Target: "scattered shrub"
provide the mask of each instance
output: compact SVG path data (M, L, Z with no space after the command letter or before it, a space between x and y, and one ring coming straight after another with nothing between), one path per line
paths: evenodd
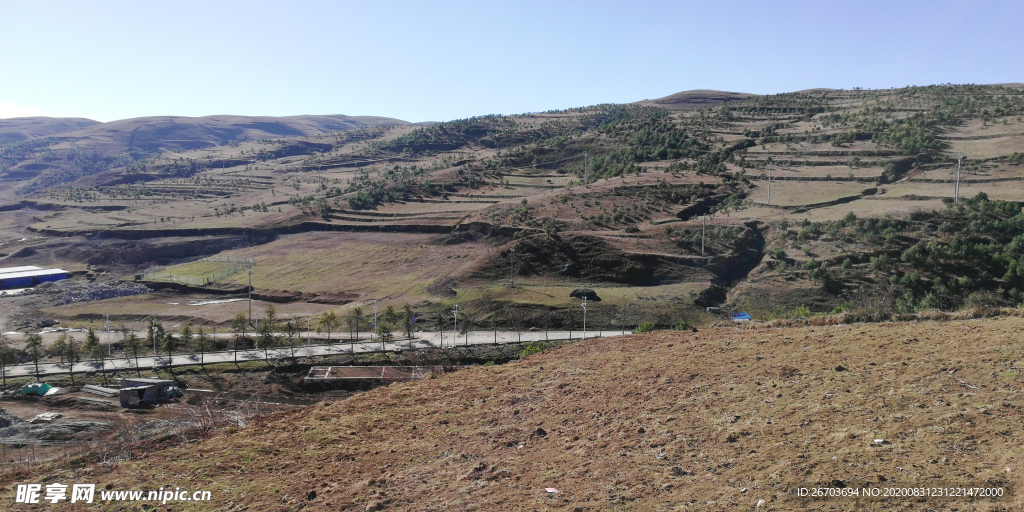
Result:
M634 329L633 334L652 332L656 328L652 322L644 322L640 324Z
M696 332L696 328L695 328L688 322L683 320L674 325L674 330L679 331L691 331Z
M531 355L542 352L552 347L550 344L545 342L537 342L525 344L520 352L520 358L525 358Z

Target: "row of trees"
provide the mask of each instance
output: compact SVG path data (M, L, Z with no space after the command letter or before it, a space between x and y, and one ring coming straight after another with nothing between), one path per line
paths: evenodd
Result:
M330 343L331 333L344 324L349 330L351 339L357 339L364 326L370 328L380 342L394 341L396 331L401 332L408 338L412 338L413 325L415 321L415 315L410 306L406 304L400 313L392 304L384 309L383 314L376 318L376 325L365 315L362 307L351 308L344 318L339 317L334 311L328 311L319 315L317 322L317 333L326 332Z
M0 340L0 374L3 378L3 384L6 385L6 366L29 361L34 363L37 376L39 372L39 362L45 358L59 358L61 365L69 364L69 372L74 383L74 364L89 358L103 360L109 355L110 348L102 346L98 334L91 327L86 333L84 341L80 342L76 340L74 336L67 333L62 333L48 346L44 344L41 334L25 331L25 347L21 350L16 350L10 347L5 340ZM134 351L136 355L143 350L141 343L136 338L135 343L125 345L125 354Z
M159 321L150 322L145 339L123 326L118 331L120 335L120 354L126 358L133 358L138 369L140 356L166 354L169 358L176 352L185 350L203 354L212 350L239 349L254 347L265 349L286 346L293 348L301 342L301 327L298 319L280 319L274 307L269 305L256 325L252 326L244 314L239 312L230 325L235 338L230 342L216 337L216 330L210 331L206 326L184 323L178 333L169 332ZM41 333L25 332L25 346L20 351L10 347L4 340L0 340L0 373L6 380L6 366L31 361L39 374L39 363L48 359L59 360L62 365L67 364L73 380L73 365L87 359L103 360L114 356L113 347L101 344L99 336L92 327L86 331L84 341L78 341L73 334L63 332L49 345L44 344ZM409 304L399 311L392 305L388 305L374 324L372 317L367 318L362 307L351 308L347 316L341 317L334 311L323 312L316 319L316 333L326 333L329 343L333 334L343 325L348 327L351 339L358 339L364 329L371 329L381 343L394 341L396 330L411 338L415 316ZM200 365L205 364L201 357Z
M140 369L139 357L150 355L171 358L173 354L185 351L200 354L199 365L205 365L204 353L228 349L236 351L253 348L263 351L269 363L269 349L290 346L294 358L294 347L303 343L301 319L279 317L273 306L267 306L260 319L253 326L244 313L239 313L231 322L231 338L217 337L217 329L185 322L177 332L168 331L159 321L151 321L143 338L123 325L116 332L119 336L116 344L103 344L95 329L89 328L81 342L68 332L61 333L51 344L45 344L41 333L25 332L25 346L18 351L0 339L0 372L6 385L6 366L34 362L36 376L40 373L40 362L59 360L61 365L66 365L74 383L74 365L83 361L93 360L99 362L116 357L134 361L136 370ZM390 304L375 318L362 307L352 308L343 316L330 309L311 319L306 328L315 327L317 333L325 333L328 343L332 343L332 336L345 326L349 332L349 339L356 340L365 332L371 332L375 341L379 341L381 346L396 339L396 333L404 334L407 339L412 337L416 314L408 304L398 309ZM459 334L467 334L475 324L472 317L465 311L459 311L457 321L448 306L439 305L437 310L429 313L437 328L443 331L457 322Z

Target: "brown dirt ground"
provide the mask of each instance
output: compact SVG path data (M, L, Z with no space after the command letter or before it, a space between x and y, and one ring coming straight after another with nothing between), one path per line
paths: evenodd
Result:
M552 350L509 365L471 369L431 380L391 385L341 401L270 416L257 424L198 443L143 455L141 459L112 466L49 467L4 483L9 490L16 481L86 480L117 490L171 487L212 490L214 501L203 508L174 505L173 510L619 510L754 509L760 499L767 510L1017 510L1024 502L1018 494L995 501L958 499L878 500L833 498L814 501L794 495L798 486L827 486L837 479L849 486L1003 486L1017 492L1021 467L1020 365L1024 318L1002 318L964 321L867 324L786 328L716 328L694 333L661 332L622 339L596 339ZM109 510L129 510L130 503L110 503Z

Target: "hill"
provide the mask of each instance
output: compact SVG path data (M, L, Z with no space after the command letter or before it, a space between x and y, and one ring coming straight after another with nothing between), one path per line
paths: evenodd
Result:
M82 129L100 123L92 120L81 118L26 117L28 118L18 118L0 119L0 145L9 144L58 134Z
M1018 508L1019 389L1024 263L1024 91L1015 86L945 85L878 90L818 89L762 96L696 90L653 101L507 116L483 116L422 125L382 122L324 133L345 119L167 118L119 121L0 146L0 266L64 267L81 293L58 295L54 289L5 298L0 332L33 331L45 325L85 328L114 325L141 333L160 321L167 346L195 352L187 333L232 331L235 345L269 347L333 317L334 332L367 324L371 309L384 308L379 325L395 324L407 306L417 329L435 331L470 330L581 329L677 328L623 339L588 340L506 365L475 368L425 381L402 384L254 422L188 406L177 421L193 425L172 440L181 447L133 443L128 421L102 464L89 455L6 477L7 481L91 481L120 490L176 486L210 490L226 509L593 509L758 508L776 509L1005 510ZM1012 496L994 502L980 499L806 500L793 494L799 485L853 489L868 487L1006 487ZM238 367L238 381L210 377L211 387L231 392L240 381L268 390L288 368L262 376ZM162 292L116 297L102 286L136 280ZM7 364L33 358L19 343L0 352ZM258 341L244 331L249 305L263 333ZM723 313L748 312L755 322L737 329ZM222 431L205 428L228 420L241 428ZM273 316L293 335L274 336ZM1013 317L965 320L997 311Z
M270 416L236 431L166 450L133 451L134 460L112 464L86 463L45 466L34 475L11 475L8 481L90 481L99 489L135 490L177 487L212 491L211 508L263 510L670 510L679 509L840 510L1012 510L1024 504L1016 489L1020 482L1021 408L1019 398L1021 344L1018 337L1024 318L1003 318L977 320L739 329L720 328L681 333L667 332L580 342L505 365L470 369L429 380L392 385L339 401ZM1001 487L1009 492L1005 498L800 498L797 487L845 488ZM124 502L104 504L110 510L130 510L138 506Z
M195 257L255 258L252 286L280 298L341 291L366 307L370 296L432 312L461 304L472 323L510 327L567 327L581 323L580 306L569 295L578 288L590 288L604 300L587 311L593 326L711 324L718 320L706 308L719 307L767 319L855 310L867 320L937 308L1015 306L1024 300L1024 246L1017 239L1024 196L1024 90L990 85L946 85L876 90L817 89L764 96L692 90L653 101L622 105L608 104L532 114L476 117L426 125L380 124L322 133L344 125L318 118L257 119L229 117L129 120L92 126L72 134L9 145L1 150L0 208L10 211L1 242L6 265L38 264L87 271L87 265L102 265L112 279L138 275L200 283L209 275ZM46 309L46 314L65 321L94 317L99 306L70 305ZM218 284L191 288L189 294L248 285L248 273L217 274ZM126 308L157 308L140 298L125 302ZM211 312L205 320L224 324L223 315Z
M0 181L20 182L17 186L25 187L24 182L30 182L27 191L62 184L147 158L162 150L182 151L233 145L243 142L288 137L312 136L373 126L409 125L403 121L383 117L331 115L313 115L282 117L210 116L195 118L171 116L146 117L102 123L85 120L57 120L46 118L29 118L0 121Z
M689 90L652 100L645 100L637 103L645 105L658 106L670 109L691 109L708 107L728 102L753 98L759 96L754 94L709 90Z
M147 157L161 148L177 151L222 146L232 143L283 137L307 136L377 125L403 125L408 123L395 119L379 117L338 115L270 117L229 116L224 115L193 118L172 116L147 117L115 121L91 126L64 135L75 140L78 144L111 150L118 150Z

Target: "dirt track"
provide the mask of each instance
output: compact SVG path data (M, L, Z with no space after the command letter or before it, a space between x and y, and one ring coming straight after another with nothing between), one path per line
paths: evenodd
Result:
M752 509L763 499L761 510L1019 510L1022 411L1019 402L1023 318L1001 318L952 322L893 323L775 329L710 329L695 333L664 332L627 338L592 340L539 354L517 363L469 370L431 380L391 385L345 400L272 416L241 431L109 467L53 468L26 479L89 481L121 491L169 486L213 491L213 502L205 509L254 510L596 510ZM795 496L796 487L839 485L854 487L1003 487L1013 495L1000 500L928 499L924 501L832 499L813 501ZM128 503L107 505L128 511Z

